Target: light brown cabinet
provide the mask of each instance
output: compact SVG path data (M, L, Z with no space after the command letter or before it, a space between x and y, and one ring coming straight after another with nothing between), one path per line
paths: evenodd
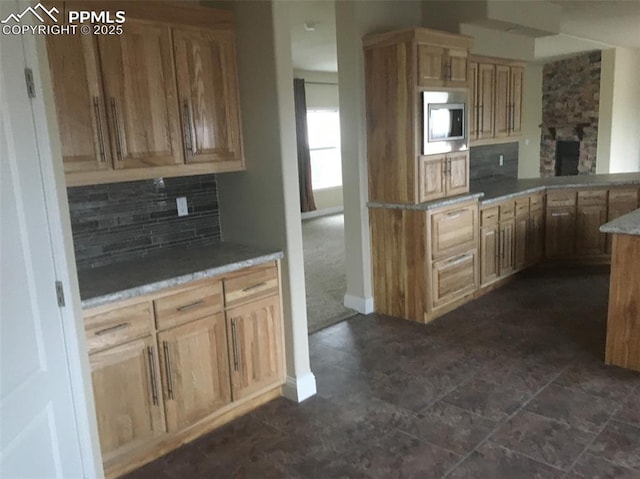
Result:
M472 250L445 260L434 262L432 268L432 308L435 310L452 302L464 297L467 294L472 293L476 290L477 251Z
M226 329L224 315L220 313L213 316L203 318L159 333L158 342L161 354L160 368L161 372L168 432L178 431L213 413L230 402L231 398Z
M419 188L419 202L425 202L445 197L459 195L468 192L469 188L469 155L468 151L452 153L423 156L420 157Z
M522 102L524 75L524 68L519 66L510 66L509 101L510 101L509 124L509 136L519 136L522 132Z
M283 374L282 351L282 334L280 316L280 306L278 296L272 296L227 310L227 325L230 332L228 338L231 355L231 381L234 400L241 399L280 382Z
M469 189L468 162L467 152L452 152L445 155L423 155L421 126L423 122L422 93L431 88L455 87L461 89L469 89L468 51L472 44L471 37L421 28L370 35L363 39L364 46L367 123L367 147L370 201L416 204L444 197L467 193Z
M498 279L500 274L500 265L499 261L500 249L500 231L497 223L493 225L482 227L480 237L480 266L481 286L487 285Z
M240 123L233 18L232 13L216 9L193 7L170 7L157 2L149 6L133 5L127 9L127 20L121 35L82 36L62 35L47 37L47 45L62 146L67 186L137 180L158 177L191 175L244 169ZM85 3L75 1L74 8L81 8Z
M469 137L470 141L481 139L493 138L495 135L494 124L495 120L496 70L496 65L488 63L481 63L475 62L470 62L473 75L471 76L470 97L469 103L470 107L470 124L471 124Z
M547 207L546 216L546 236L545 249L546 257L554 259L570 258L575 256L576 206L557 206L555 207Z
M544 253L544 210L541 208L534 210L532 206L529 219L527 257L527 265L532 265L542 260Z
M504 277L509 275L515 271L515 219L509 219L500 222L499 229L499 245L500 249L499 258L499 276Z
M638 188L621 188L617 189L609 190L608 201L608 206L607 221L610 221L638 209ZM611 255L612 249L612 235L607 235L607 241L606 252Z
M452 256L457 253L471 249L477 244L478 216L476 204L466 204L466 205L443 208L436 210L430 214L430 226L431 236L430 243L431 255L433 259L438 259Z
M578 192L578 200L576 224L576 255L580 257L595 256L600 256L606 254L606 235L599 231L600 226L607 222L607 190L588 190Z

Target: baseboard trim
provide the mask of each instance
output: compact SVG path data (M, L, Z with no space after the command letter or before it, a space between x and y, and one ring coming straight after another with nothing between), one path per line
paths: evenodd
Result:
M348 308L352 309L362 314L369 314L374 312L374 302L372 297L366 297L368 298L361 297L345 294L344 299L344 306Z
M343 213L344 209L341 205L336 207L326 208L324 209L301 213L302 220L310 219L319 217L332 215L334 214Z
M285 384L283 387L283 393L286 398L299 403L313 396L317 393L316 382L315 376L310 371L308 374L298 377L287 376Z

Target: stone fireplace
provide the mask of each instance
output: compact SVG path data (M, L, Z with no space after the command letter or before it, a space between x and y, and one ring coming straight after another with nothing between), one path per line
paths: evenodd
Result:
M540 172L543 177L571 174L578 174L582 175L595 174L596 169L601 53L597 51L546 64L543 70L543 89L540 160ZM564 159L569 154L564 148L571 149L572 159Z

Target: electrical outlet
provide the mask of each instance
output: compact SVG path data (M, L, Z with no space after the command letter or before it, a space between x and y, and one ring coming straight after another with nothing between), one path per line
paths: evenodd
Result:
M502 166L503 166L504 162L504 157L501 153L501 155L499 155L499 165Z
M176 201L178 216L186 216L189 214L188 211L187 198L185 197L177 197Z

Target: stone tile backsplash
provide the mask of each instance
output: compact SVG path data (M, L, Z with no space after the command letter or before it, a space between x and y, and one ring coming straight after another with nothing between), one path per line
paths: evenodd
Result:
M510 143L498 144L470 147L470 182L475 186L503 181L516 180L518 173L518 164L519 142L514 142ZM503 157L503 166L500 165L499 158L502 153Z
M142 257L166 247L203 245L222 240L218 206L219 202L215 174L185 177L169 178L67 188L77 267L81 270ZM189 215L181 217L177 216L176 197L187 196Z

